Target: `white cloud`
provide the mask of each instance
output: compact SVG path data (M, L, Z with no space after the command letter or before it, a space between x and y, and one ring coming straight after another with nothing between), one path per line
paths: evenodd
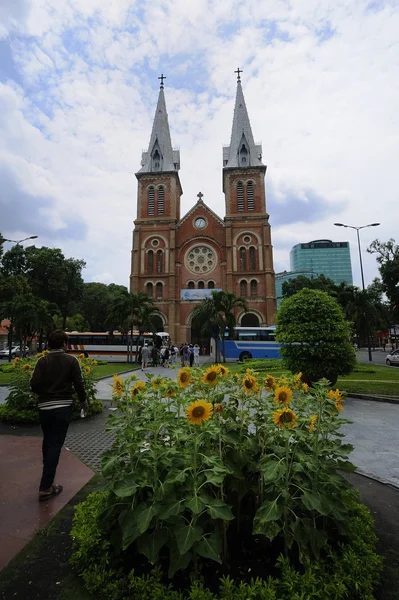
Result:
M136 180L133 173L139 169L141 152L148 144L157 97L156 72L166 72L166 96L173 142L181 150L182 215L192 206L201 188L210 207L223 217L224 203L221 186L222 144L229 142L234 102L235 84L234 69L243 68L243 86L255 138L262 141L264 162L268 165L266 182L273 185L274 210L284 210L289 194L300 198L310 190L325 201L327 210L315 224L306 217L294 224L273 226L272 232L277 269L289 268L288 248L295 243L318 238L351 239L349 230L333 228L334 220L357 225L381 220L381 228L363 231L363 247L377 235L384 240L395 236L399 213L397 197L399 178L396 162L399 149L399 39L399 3L387 1L380 10L368 9L361 0L246 1L216 0L142 2L89 0L36 1L29 12L29 3L18 0L6 14L0 4L0 37L9 32L15 59L24 81L22 88L9 82L0 87L0 109L7 118L0 117L0 159L19 176L21 189L53 198L47 213L51 225L58 228L72 216L88 225L87 240L41 239L42 243L60 244L68 255L87 259L86 277L127 284L130 265L131 232L136 214ZM377 273L374 257L364 256L368 281ZM359 284L356 247L353 243L354 270Z

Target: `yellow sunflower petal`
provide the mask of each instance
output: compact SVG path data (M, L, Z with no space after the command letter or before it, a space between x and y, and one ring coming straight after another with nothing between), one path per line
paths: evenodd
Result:
M249 374L247 369L247 373L245 376L242 381L242 388L245 393L249 394L258 390L259 388L256 378Z
M177 380L178 382L179 388L185 388L189 386L192 380L192 377L190 369L186 367L187 368L180 369L177 376Z
M293 393L291 389L287 386L280 386L275 388L274 397L276 403L282 404L286 407L291 402L293 395Z
M273 413L273 421L276 425L282 429L284 429L287 427L290 429L294 427L298 416L290 409L285 407Z
M219 369L219 365L213 365L207 369L204 373L202 377L202 382L207 385L213 386L217 384L218 382L218 377L220 372Z

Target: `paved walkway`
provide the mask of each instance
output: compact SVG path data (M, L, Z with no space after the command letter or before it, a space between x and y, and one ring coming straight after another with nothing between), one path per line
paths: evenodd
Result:
M41 438L9 435L0 435L0 571L34 536L41 529L58 513L93 476L93 471L84 464L71 452L66 449L62 450L57 476L57 481L64 483L64 490L60 495L46 502L39 502L37 498L41 471Z

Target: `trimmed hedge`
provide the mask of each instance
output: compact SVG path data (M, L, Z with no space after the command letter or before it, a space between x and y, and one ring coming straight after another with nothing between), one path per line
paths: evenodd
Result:
M83 579L87 590L95 594L97 598L111 600L279 600L374 600L373 590L378 583L383 561L375 552L377 540L373 528L373 521L369 510L363 505L353 500L348 500L351 514L347 543L338 545L335 549L329 548L324 559L310 563L304 567L303 572L298 572L281 555L276 565L280 576L249 582L236 582L228 578L221 580L219 591L216 595L196 581L187 592L180 592L162 583L160 570L155 568L150 575L136 575L133 571L126 575L121 568L121 564L113 557L109 532L103 531L101 525L101 513L108 508L108 492L95 492L76 508L72 533L74 551L71 562Z
M6 404L0 405L0 421L9 424L37 424L40 422L38 409L23 409L11 408ZM101 400L96 399L90 401L89 408L89 412L88 416L92 416L101 413L103 410L103 404ZM72 420L78 419L80 416L80 412L73 411Z

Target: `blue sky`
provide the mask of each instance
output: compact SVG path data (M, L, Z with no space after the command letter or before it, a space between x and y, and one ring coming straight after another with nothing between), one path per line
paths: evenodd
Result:
M0 231L8 237L39 235L38 244L61 247L66 255L86 259L85 280L127 284L130 264L131 234L136 213L136 180L133 174L139 169L142 149L147 149L159 86L158 77L162 71L167 76L165 89L172 140L181 153L182 214L191 208L200 189L208 206L221 216L225 215L221 183L222 145L229 142L236 84L235 69L240 65L244 92L255 139L263 144L263 160L267 164L266 193L272 231L276 272L289 267L289 250L294 244L320 238L352 241L354 280L360 284L355 242L346 231L333 227L335 221L358 225L380 221L381 227L361 232L364 249L377 236L384 240L396 236L399 218L397 157L399 153L399 4L397 0L264 0L203 0L115 1L91 0L15 0L0 5ZM366 277L369 282L377 273L374 257L364 254Z

